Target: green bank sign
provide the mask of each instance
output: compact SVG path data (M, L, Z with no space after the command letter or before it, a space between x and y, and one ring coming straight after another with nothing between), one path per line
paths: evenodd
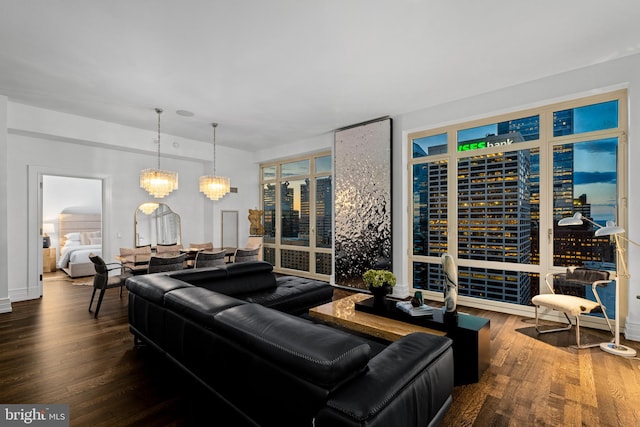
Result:
M497 146L502 146L509 145L513 144L514 140L510 138L501 141L500 140L496 141L475 141L462 144L458 146L458 151L468 151L487 148Z

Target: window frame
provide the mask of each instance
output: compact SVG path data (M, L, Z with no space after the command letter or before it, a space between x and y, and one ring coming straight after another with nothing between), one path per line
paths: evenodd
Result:
M333 176L333 167L329 170L316 172L316 162L318 158L334 156L330 150L316 153L288 158L270 162L264 162L259 165L260 175L260 206L264 211L264 195L263 190L266 184L275 184L275 221L276 225L274 242L263 242L263 250L275 250L275 257L274 272L282 274L289 274L329 281L332 274L327 275L316 272L316 254L328 254L331 258L333 249L333 242L329 248L317 247L316 242L316 212L317 178ZM309 179L309 246L288 245L282 243L281 208L282 199L281 184L285 181L295 181ZM308 253L309 271L300 270L282 267L282 252L288 250L299 251ZM282 176L282 166L300 161L309 161L309 174ZM266 180L263 172L265 168L275 167L275 176ZM331 270L334 265L331 261Z
M407 190L409 205L407 210L408 254L406 266L410 292L414 293L413 270L414 263L440 264L439 256L414 255L414 169L416 165L444 161L448 163L447 186L447 251L454 256L458 266L511 270L537 274L539 278L539 290L544 288L543 282L545 273L561 271L565 268L553 267L553 146L587 141L614 136L618 138L617 181L618 189L617 207L618 224L626 229L628 220L627 204L628 196L628 150L626 136L628 125L628 111L627 90L623 89L597 95L577 98L560 102L553 102L534 107L486 117L408 133L406 139L408 182ZM529 117L539 115L539 139L521 142L507 147L501 146L478 149L478 155L493 154L535 148L539 149L540 187L539 205L540 215L539 242L540 262L536 265L465 259L458 258L458 167L460 160L475 155L467 151L458 151L457 134L461 130ZM553 112L605 102L618 100L618 124L615 128L558 136L553 135ZM485 309L528 316L533 315L533 307L466 296L459 296L459 304ZM438 135L447 134L447 152L413 158L412 140ZM442 301L442 292L424 291L426 297ZM621 278L620 287L621 302L627 300L625 280ZM620 304L621 318L626 315L626 304ZM594 327L601 327L604 321L593 319ZM556 316L550 316L549 320L556 320Z

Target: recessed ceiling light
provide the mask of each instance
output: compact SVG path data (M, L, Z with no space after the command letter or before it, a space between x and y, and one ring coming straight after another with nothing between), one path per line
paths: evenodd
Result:
M184 117L190 117L194 116L194 113L190 111L184 110L178 110L177 109L176 114L180 115Z

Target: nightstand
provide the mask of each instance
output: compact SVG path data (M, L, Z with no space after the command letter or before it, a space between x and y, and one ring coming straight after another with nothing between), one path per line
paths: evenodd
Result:
M56 247L50 247L48 248L43 248L43 272L56 272Z

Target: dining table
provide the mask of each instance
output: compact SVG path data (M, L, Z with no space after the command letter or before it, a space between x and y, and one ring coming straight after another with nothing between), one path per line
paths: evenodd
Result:
M235 254L236 248L228 247L223 248L206 249L194 248L183 248L178 251L173 251L157 253L155 252L142 254L120 255L115 256L116 260L124 264L132 264L136 266L148 265L149 261L152 256L156 257L169 258L181 255L182 254L187 254L185 266L188 268L193 268L194 262L198 252L202 251L205 252L217 252L223 249L225 250L225 262L230 263L234 254Z
M149 253L142 254L122 255L116 255L115 258L118 261L122 263L130 263L134 265L143 265L148 264L151 257L171 258L182 254L178 251L176 252Z

